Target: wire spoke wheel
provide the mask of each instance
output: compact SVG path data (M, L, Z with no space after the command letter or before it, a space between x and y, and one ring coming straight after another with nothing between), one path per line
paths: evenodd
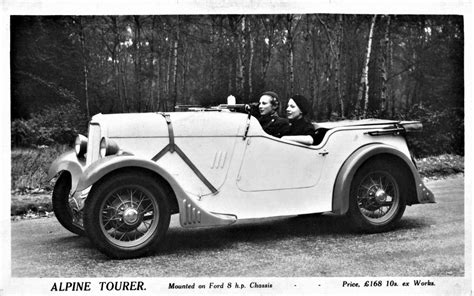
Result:
M383 224L390 220L397 212L400 196L398 185L393 176L384 171L376 171L378 172L373 172L364 177L357 189L357 204L361 213L366 219L375 224Z
M157 228L159 220L159 206L152 194L145 189L138 186L133 186L127 185L109 194L103 201L101 205L101 210L100 223L101 229L107 239L112 243L124 248L131 247L135 247L148 240Z
M404 175L403 169L398 163L380 158L366 162L358 171L357 171L351 184L348 215L351 217L354 227L365 232L377 232L389 230L399 221L403 214L406 206L406 196L408 188L407 181L408 176Z
M122 259L139 257L157 249L163 241L170 222L170 208L168 198L160 182L152 176L148 174L131 170L131 171L109 176L92 188L90 195L87 199L84 212L84 224L87 235L98 249L110 257Z

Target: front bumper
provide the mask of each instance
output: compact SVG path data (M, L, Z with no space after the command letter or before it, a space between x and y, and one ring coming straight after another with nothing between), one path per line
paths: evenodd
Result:
M84 229L83 222L83 210L85 203L86 200L90 191L91 187L89 187L84 190L80 191L77 191L71 194L69 198L69 205L72 212L72 223L82 229Z

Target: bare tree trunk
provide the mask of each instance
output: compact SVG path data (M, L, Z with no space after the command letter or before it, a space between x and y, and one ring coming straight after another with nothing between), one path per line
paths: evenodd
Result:
M182 103L185 105L189 104L189 99L187 93L187 74L189 71L189 64L188 51L187 46L184 41L182 41L183 53L182 51L183 63L182 83Z
M236 57L237 55L236 64L236 73L235 78L237 90L236 89L237 93L241 94L243 89L244 80L243 75L243 66L241 48L240 43L240 39L241 38L237 37L236 46Z
M162 76L162 63L161 58L158 57L157 59L156 72L156 89L157 87L156 96L156 110L159 111L160 109L160 103L162 99L162 95L161 97L162 91L162 86L161 82Z
M365 60L361 78L359 90L358 97L356 104L356 116L359 118L360 111L361 107L362 99L364 99L364 106L363 111L362 118L365 118L367 114L369 100L368 93L369 88L368 77L369 65L371 50L372 40L374 27L375 25L376 15L374 15L371 24L369 33L368 44L366 52L366 58Z
M274 43L274 33L276 29L278 21L279 16L275 15L268 15L261 18L262 23L265 30L266 36L264 36L265 43L266 45L263 54L262 74L261 74L264 85L263 85L265 89L266 74L268 70L271 58L272 50Z
M151 73L153 73L151 88L151 100L150 105L151 111L158 111L160 107L161 89L161 61L159 47L159 42L157 37L156 39L156 34L157 28L161 25L156 23L159 21L158 16L153 16L152 21L152 33L150 46L151 56Z
M128 97L128 92L127 83L128 85L127 77L126 72L127 74L126 64L127 66L127 61L126 56L123 60L121 72L121 78L124 94L124 99L123 103L124 105L122 109L123 109L127 112L130 112L130 109Z
M286 20L287 33L288 59L288 71L289 75L290 91L291 95L294 94L294 54L293 33L293 15L287 15Z
M253 68L254 50L254 42L253 37L251 32L250 27L248 27L249 47L250 54L249 58L248 75L247 80L248 78L249 93L249 97L251 97L253 93L252 73Z
M229 69L228 70L228 92L231 94L235 95L234 91L234 82L235 82L233 73L234 75L233 66L235 65L230 65Z
M271 51L273 44L272 46L273 41L273 37L269 35L268 44L266 48L266 52L264 56L264 62L262 72L262 79L264 83L264 89L265 87L266 76L270 62L271 56Z
M84 87L85 102L86 112L87 118L90 118L89 100L88 87L88 70L86 54L85 42L86 44L84 28L83 24L82 17L79 17L80 31L81 50L83 62Z
M235 39L236 49L237 53L236 68L236 81L237 93L241 95L243 95L244 85L244 65L243 61L242 38L242 33L240 32L244 32L245 28L245 17L241 18L240 29L238 25L236 26Z
M165 98L163 106L165 107L164 111L168 111L167 108L167 102L170 98L171 94L171 90L170 92L171 87L170 82L171 84L172 66L171 68L172 61L173 49L170 45L168 52L168 57L166 73L165 93Z
M380 40L381 49L380 60L380 75L381 81L380 100L381 98L380 107L380 116L385 118L387 107L387 79L388 75L387 62L390 42L389 41L390 20L390 16L386 16L387 22L385 31L383 39Z
M341 65L341 49L343 37L343 14L339 14L336 28L335 53L335 84L336 92L338 99L340 107L340 117L344 117L345 112L344 103L341 87L341 69L340 71Z
M393 42L389 39L390 40L389 43L388 53L389 65L388 63L389 73L393 72L392 71L393 59ZM395 97L392 93L391 88L389 83L388 85L388 92L391 102L392 107L391 114L393 117L396 113L396 106Z
M217 33L216 26L213 21L211 28L210 38L211 48L210 65L209 78L208 76L211 93L214 94L215 88L216 90L215 83L215 78L214 80L216 69L215 65L216 53L216 46L219 46L218 40L220 40L215 36Z
M116 60L113 60L113 65L115 78L115 82L116 90L120 105L121 111L122 112L124 112L123 103L123 98L120 81L121 81L120 74L119 66L118 63L118 59L114 59Z
M338 37L338 33L336 32L336 37L331 33L325 21L322 20L320 16L316 16L323 27L327 37L329 45L329 47L326 52L326 58L325 75L326 79L325 83L326 85L327 93L325 97L326 101L326 114L327 118L330 118L334 110L336 101L338 101L339 97L338 88L338 70L337 66L338 64L337 59L339 55L338 52L339 48L337 42Z
M116 91L121 110L119 111L124 112L123 105L123 99L121 87L120 73L119 64L120 57L119 50L119 46L120 42L118 28L118 18L115 16L111 16L109 17L105 17L105 20L111 22L111 24L113 35L113 43L111 47L109 46L105 37L103 39L104 45L105 43L111 55L113 66L112 73L114 78Z
M322 87L325 91L323 98L320 103L320 106L323 106L323 113L327 116L325 117L330 118L330 116L333 110L332 111L332 106L331 97L333 97L331 85L331 75L332 71L331 66L331 53L330 49L326 49L324 53L325 62L324 67L324 80L322 86Z
M141 49L140 44L141 40L141 23L140 16L135 16L133 17L135 24L135 39L133 43L135 52L134 56L135 78L135 90L136 96L135 101L135 105L138 112L142 111L141 108L142 98L141 89L142 91L141 82Z
M318 50L318 45L319 35L315 28L312 28L312 36L311 41L312 49L312 68L311 66L312 72L312 77L313 77L311 85L311 94L313 98L313 110L315 110L314 115L314 119L319 119L320 113L321 98L318 94L319 86L320 85L319 81L319 77L317 69L318 69L318 60L315 58L321 54Z
M178 44L179 46L178 39L174 41L173 58L173 82L172 80L173 88L173 108L177 105L178 97L178 71Z
M313 69L313 59L311 50L310 41L312 40L311 35L311 33L309 15L307 15L306 18L306 29L304 33L304 41L306 52L306 64L308 68L308 74L309 72L307 83L308 88L310 91L311 96L310 99L311 105L312 107L314 103L314 99L312 95L313 93L313 84L312 82L314 78Z

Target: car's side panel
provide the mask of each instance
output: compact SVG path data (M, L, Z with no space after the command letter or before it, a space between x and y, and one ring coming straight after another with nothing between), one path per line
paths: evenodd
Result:
M403 153L393 147L380 143L375 143L373 144L369 144L358 149L347 159L339 172L334 186L333 203L333 213L341 215L346 213L349 207L350 189L351 183L358 168L366 161L370 158L378 155L385 154L394 155L404 163L409 170L411 174L409 177L413 179L416 189L417 198L418 202L413 202L415 203L434 202L434 196L429 189L426 188L420 178L415 166L409 158Z
M247 192L303 188L316 186L319 182L321 173L324 168L325 157L314 150L298 145L283 144L275 141L267 137L252 137L247 140L245 154L237 178L237 185L240 190Z
M108 137L112 140L115 141L122 150L131 153L135 156L139 157L143 159L151 159L162 149L169 143L168 137L152 137L146 138L134 137L120 138Z
M236 148L236 143L242 142L242 137L236 137L175 137L175 143L213 186L218 190L223 185L226 180L230 164L233 158L234 152ZM181 178L180 175L183 173L189 172L189 168L183 168L179 167L170 159L171 155L169 153L157 162L173 175L176 175L176 180L183 180L183 187L188 187L188 184L193 180L191 176ZM192 194L200 195L209 194L209 190L201 190ZM199 185L201 189L203 187Z
M218 189L225 181L231 160L236 146L236 142L242 141L242 137L237 137L175 137L174 141L176 145L190 162L194 165L213 186ZM163 169L180 181L181 185L187 191L197 195L204 195L210 193L209 189L204 183L200 181L196 174L191 168L189 163L186 163L180 155L175 152L167 152L156 161ZM134 156L141 159L150 160L160 152L169 142L169 137L134 138L130 137L128 138L111 138L125 151L133 151Z
M203 197L198 204L212 212L234 214L239 219L252 219L265 217L295 215L322 212L329 212L333 210L333 204L332 199L335 188L334 183L342 166L352 153L362 147L374 143L375 138L367 134L367 130L380 128L380 126L368 127L345 127L328 131L324 145L316 147L306 147L276 138L271 138L258 140L258 137L249 137L250 146L258 143L253 154L257 155L257 151L262 154L272 151L273 157L260 162L256 156L247 161L246 142L238 144L234 158L230 166L228 175L225 183L216 195ZM404 140L401 136L386 135L377 137L375 141L391 147L407 157L409 153ZM272 182L275 173L281 176L285 175L288 180L278 179L283 184L297 184L291 189ZM287 149L290 145L308 153L296 153L288 156ZM245 177L246 184L251 190L242 190L241 180ZM287 166L277 167L276 173L274 164L278 162L284 162ZM243 164L238 162L239 158L243 159L244 164L249 166L242 171ZM307 161L312 164L301 170L300 164L305 165ZM270 185L274 185L277 189L271 189ZM243 173L248 173L250 177L244 176ZM319 182L311 178L320 178ZM311 163L311 159L319 159ZM298 158L289 161L291 157ZM265 188L269 190L256 190ZM304 179L306 173L308 179ZM263 185L258 183L263 181Z

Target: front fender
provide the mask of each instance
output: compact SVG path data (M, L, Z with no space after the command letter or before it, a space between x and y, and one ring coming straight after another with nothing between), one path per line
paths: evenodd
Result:
M236 216L216 213L211 213L200 207L196 201L190 195L185 192L172 175L153 161L127 155L115 155L100 159L88 167L83 173L80 179L76 190L79 192L91 186L108 174L118 169L136 167L149 170L161 176L171 186L176 196L180 214L180 222L183 227L191 227L214 226L233 224L237 220Z
M345 161L338 174L334 187L333 193L332 212L339 215L345 214L348 210L349 206L350 190L351 184L355 174L362 164L370 158L380 154L390 154L403 161L411 174L416 188L416 198L417 199L408 204L425 203L431 203L435 202L433 193L424 185L415 166L409 157L395 148L384 144L378 143L361 147L357 150Z
M76 188L80 178L85 170L86 162L77 158L77 156L74 150L66 152L59 156L51 165L48 171L47 181L49 181L59 173L62 171L66 171L70 172L72 180L71 181L71 192L74 192Z
M114 155L102 158L96 161L88 167L82 174L77 186L77 191L81 191L91 186L103 177L117 169L129 167L137 167L150 170L160 175L175 189L179 186L174 178L165 170L154 162L153 161L129 155Z

